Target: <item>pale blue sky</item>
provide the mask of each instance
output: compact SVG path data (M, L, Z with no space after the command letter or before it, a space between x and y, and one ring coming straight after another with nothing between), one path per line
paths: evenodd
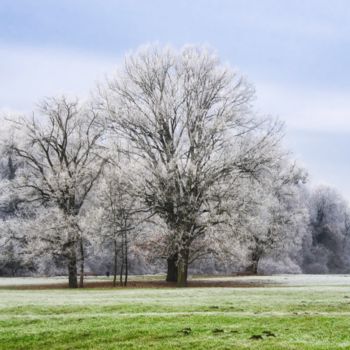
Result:
M257 87L257 106L260 112L274 115L285 121L287 126L286 142L301 162L309 169L312 183L327 183L338 187L342 193L350 199L350 183L347 178L350 173L350 68L350 0L227 0L124 0L0 0L0 109L30 111L41 96L67 92L85 96L96 81L112 70L124 53L145 43L156 42L178 46L190 43L209 45L216 49L223 60L238 68Z

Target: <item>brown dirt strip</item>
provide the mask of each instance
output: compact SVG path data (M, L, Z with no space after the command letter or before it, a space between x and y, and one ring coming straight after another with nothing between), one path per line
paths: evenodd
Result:
M176 283L171 283L163 281L131 281L127 283L127 287L121 286L118 284L114 288L112 281L95 281L91 282L87 281L84 284L84 288L112 288L121 289L130 288L134 289L141 288L177 288ZM253 283L246 283L238 281L224 281L196 280L194 281L189 281L186 287L197 288L209 287L212 288L218 287L235 288L247 288L262 287L267 286L261 282ZM27 290L34 290L57 289L63 289L68 288L68 283L54 283L52 284L21 285L15 285L1 286L0 289Z

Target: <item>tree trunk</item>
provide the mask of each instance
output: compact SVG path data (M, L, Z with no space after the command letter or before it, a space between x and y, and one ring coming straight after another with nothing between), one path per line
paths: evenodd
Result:
M178 278L178 271L177 264L178 254L174 254L167 258L167 272L166 281L169 282L177 282Z
M68 262L68 270L69 284L69 288L76 288L78 287L77 272L77 260L76 256L75 247L73 247L70 253L69 259Z
M182 260L178 262L177 271L178 269L177 275L178 273L177 286L180 287L186 287L187 285L187 264Z
M117 263L118 255L117 246L117 242L115 238L114 243L114 263L113 280L113 285L115 288L116 284L117 270Z
M258 261L253 261L246 269L247 274L251 274L256 275L258 272Z
M80 259L81 257L80 264L80 273L79 288L83 288L84 286L84 252L83 240L82 237L79 241L80 247Z
M8 176L8 180L13 180L15 178L16 174L16 168L13 163L12 157L10 155L8 158L8 172L9 170Z
M121 254L121 259L120 276L120 286L124 285L123 284L123 280L124 264L125 259L124 256L124 243L122 238Z
M128 247L127 234L125 231L125 250L124 254L125 264L125 273L124 282L124 286L127 286L128 274Z
M247 268L246 270L248 273L256 275L258 272L258 266L260 258L260 256L257 252L253 252L252 254L251 263Z
M187 286L188 270L188 252L186 251L181 254L183 256L178 260L177 267L177 287L185 287Z

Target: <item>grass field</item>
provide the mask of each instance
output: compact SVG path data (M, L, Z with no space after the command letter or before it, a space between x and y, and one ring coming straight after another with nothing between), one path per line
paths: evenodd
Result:
M25 290L7 289L6 285L20 285L27 280L0 279L0 349L169 349L350 349L350 276L279 276L261 278L237 278L261 287L243 288L196 288L178 289L174 288L148 289L86 289L80 290L58 289Z

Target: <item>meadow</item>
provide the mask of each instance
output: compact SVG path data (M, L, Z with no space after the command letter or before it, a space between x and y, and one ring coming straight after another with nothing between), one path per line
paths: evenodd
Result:
M350 276L302 276L208 278L208 280L229 280L244 283L245 287L185 288L92 288L74 290L55 288L54 283L61 283L63 279L0 279L0 349L168 349L350 349ZM35 284L43 285L44 281L50 288L34 289ZM29 289L20 289L24 285L34 286Z

